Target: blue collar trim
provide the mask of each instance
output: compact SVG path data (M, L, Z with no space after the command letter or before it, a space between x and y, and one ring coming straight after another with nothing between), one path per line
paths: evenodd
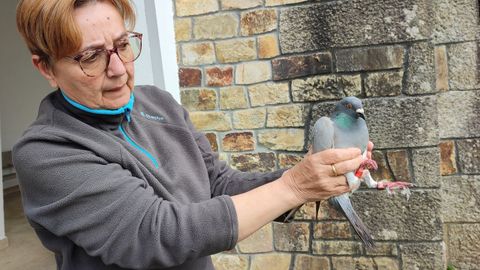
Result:
M129 102L125 105L117 109L112 110L106 109L92 109L74 101L67 96L66 95L62 90L61 92L66 101L76 108L89 113L104 115L117 115L131 112L133 108L135 98L134 97L133 93L131 94Z

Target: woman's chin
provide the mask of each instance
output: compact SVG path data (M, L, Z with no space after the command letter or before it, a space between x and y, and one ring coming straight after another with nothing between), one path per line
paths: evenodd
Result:
M125 105L129 102L131 94L131 92L129 88L125 85L121 88L112 90L104 91L103 93L104 107L108 109L117 109Z

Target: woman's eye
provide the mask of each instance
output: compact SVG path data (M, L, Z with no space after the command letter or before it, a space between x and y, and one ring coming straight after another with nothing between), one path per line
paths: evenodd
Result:
M122 42L124 43L120 43L117 47L119 49L126 49L129 45L129 43L127 42Z
M92 62L96 61L99 56L99 53L97 52L87 52L81 59L82 62Z

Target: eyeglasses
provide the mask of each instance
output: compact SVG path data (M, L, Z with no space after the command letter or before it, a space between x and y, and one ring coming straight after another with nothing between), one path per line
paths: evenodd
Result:
M129 63L135 61L140 55L142 48L142 38L143 34L134 32L127 32L126 36L118 41L116 46L112 49L94 49L86 50L75 56L71 57L67 57L79 63L80 67L85 74L90 77L94 77L104 73L109 64L111 56L115 52L123 63Z

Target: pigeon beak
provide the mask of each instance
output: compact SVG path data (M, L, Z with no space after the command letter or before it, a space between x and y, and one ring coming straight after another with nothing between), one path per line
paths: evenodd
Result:
M356 112L357 117L360 117L365 120L364 110L362 107L361 109L357 109Z

